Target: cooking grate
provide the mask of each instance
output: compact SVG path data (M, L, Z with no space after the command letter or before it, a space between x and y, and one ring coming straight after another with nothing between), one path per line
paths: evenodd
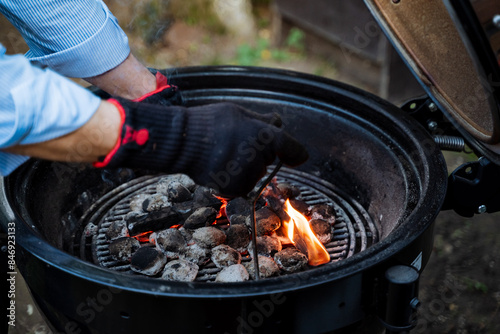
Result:
M343 260L365 249L378 241L378 230L371 218L361 205L354 200L342 195L329 183L312 175L283 167L277 175L277 182L287 182L301 189L300 199L310 205L330 203L334 208L336 221L334 225L332 241L325 245L332 262ZM98 200L82 217L81 224L84 228L78 243L74 245L74 249L78 252L81 258L112 270L133 273L129 264L124 264L112 259L109 250L109 243L106 237L107 230L114 221L121 221L130 210L129 203L131 198L140 193L155 194L157 182L165 175L157 175L138 178L122 185ZM213 281L220 270L210 261L200 268L196 281ZM223 229L228 227L227 222L222 222L217 225ZM250 257L247 255L242 258L243 262L250 261Z

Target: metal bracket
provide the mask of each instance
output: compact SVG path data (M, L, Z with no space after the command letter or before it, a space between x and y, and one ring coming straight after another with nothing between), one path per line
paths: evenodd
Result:
M421 97L412 99L404 103L400 108L411 116L423 126L432 135L438 135L455 136L460 134L447 119L435 103L426 95Z
M466 163L458 168L449 176L447 194L442 209L447 210L452 209L459 214L465 217L471 217L475 214L490 213L500 211L500 166L493 163L485 157L481 157L478 161ZM428 96L424 96L419 98L413 99L403 104L400 108L406 112L427 129L442 150L464 151L465 147L465 140L455 127L447 120L444 115Z
M449 176L447 193L442 210L452 209L463 217L471 217L475 214L490 213L500 211L500 166L496 165L483 156L478 161L470 162L459 167L453 172Z
M424 127L432 136L434 140L441 150L455 151L460 152L465 151L466 144L464 139L456 128L446 118L438 107L426 94L425 96L407 101L400 108L407 113Z

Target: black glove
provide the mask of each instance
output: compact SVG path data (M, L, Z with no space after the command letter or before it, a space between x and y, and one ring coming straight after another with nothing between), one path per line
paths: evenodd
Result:
M141 102L153 104L157 104L165 106L176 105L182 105L183 101L182 96L176 86L168 84L168 80L166 76L157 71L155 75L156 81L156 89L132 101L137 102Z
M266 166L272 163L277 155L286 165L295 166L307 161L308 155L304 147L280 128L281 120L277 114L263 115L252 112L232 103L220 103L189 108L178 106L166 107L144 103L137 103L119 98L107 100L115 104L122 114L122 132L116 147L100 162L95 163L95 167L124 167L148 169L172 173L180 172L189 175L196 183L214 188L222 195L230 197L246 195L266 173Z

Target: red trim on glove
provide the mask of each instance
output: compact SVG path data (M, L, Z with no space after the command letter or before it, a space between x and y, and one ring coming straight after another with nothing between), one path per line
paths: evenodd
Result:
M93 163L93 166L99 168L105 167L110 161L121 145L122 138L121 137L122 129L124 125L126 116L125 111L120 103L116 100L111 98L106 101L114 104L117 108L120 114L121 122L120 120L119 134L118 139L115 145L111 151L107 154L103 160L104 161L98 161Z
M147 98L148 97L158 93L166 89L171 87L168 83L168 78L159 72L156 72L156 89L136 99L132 100L132 101L136 102L140 102Z

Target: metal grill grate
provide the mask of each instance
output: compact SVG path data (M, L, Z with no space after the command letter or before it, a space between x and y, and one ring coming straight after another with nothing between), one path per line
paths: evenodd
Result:
M309 205L330 203L334 208L336 221L334 225L332 241L325 245L332 262L340 261L364 250L378 241L378 230L368 214L358 203L339 194L332 185L311 175L283 167L277 175L278 182L287 182L301 189L301 199ZM97 231L91 235L83 233L79 244L80 256L101 266L117 271L133 273L129 264L124 264L112 259L109 250L109 242L106 237L106 233L112 222L122 220L130 210L129 205L130 199L139 193L152 194L156 193L156 184L163 176L152 176L134 180L122 186L122 190L110 196L100 203L96 203L93 214L84 216L90 217L85 226L97 225ZM220 270L210 261L200 268L196 281L213 281ZM250 256L243 256L242 262L250 261ZM220 224L221 229L228 228L227 224Z

